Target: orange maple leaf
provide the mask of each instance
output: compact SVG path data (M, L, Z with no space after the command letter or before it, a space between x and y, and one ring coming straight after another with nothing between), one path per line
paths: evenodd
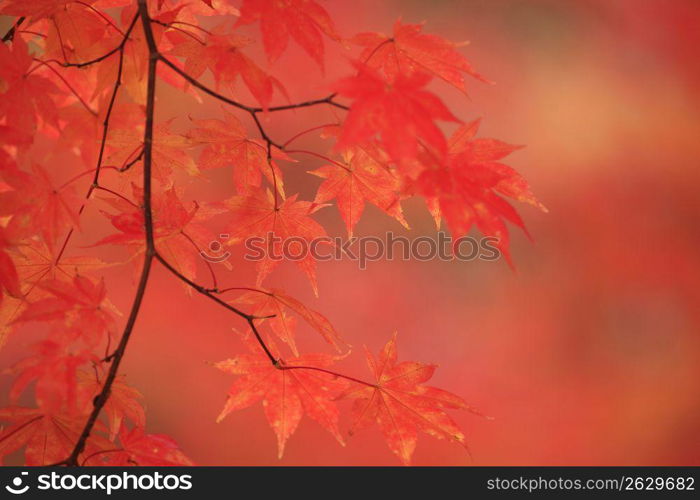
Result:
M14 451L24 447L25 464L29 466L49 465L65 459L71 452L82 430L85 418L83 415L72 417L47 413L40 409L13 406L0 409L0 420L9 424L0 434L0 460ZM114 448L111 443L93 432L86 443L85 454L88 455L96 451ZM95 427L95 431L103 431L104 427L99 421Z
M399 193L401 182L394 172L390 169L387 163L380 161L360 148L352 148L342 153L343 161L323 166L309 173L325 179L319 187L315 197L314 202L322 205L335 198L338 208L347 228L348 234L352 238L353 230L363 213L365 202L370 202L400 222L404 227L408 227L408 222L404 219L399 197Z
M238 376L229 390L228 398L223 409L217 418L218 423L233 411L243 409L261 401L267 420L277 436L279 459L283 456L285 445L287 441L295 431L303 415L307 415L332 434L340 444L345 444L338 428L339 412L334 400L346 387L346 382L333 375L319 371L307 369L281 369L271 363L258 346L251 340L250 335L244 339L252 354L245 354L216 363L214 366L223 371ZM277 362L284 366L301 366L327 369L339 358L325 354L306 354L301 356Z
M241 49L252 43L248 38L234 34L226 33L223 26L219 26L206 36L206 40L202 42L177 32L168 32L168 38L174 44L169 54L185 58L184 71L193 78L199 78L208 68L214 77L218 87L223 83L234 85L237 79L241 78L252 95L265 108L269 106L275 88L286 96L286 91L279 81L265 72L250 58L243 53Z
M8 226L19 234L23 232L29 235L39 233L48 247L53 248L59 236L64 236L70 228L78 228L79 222L77 214L81 203L72 186L55 187L44 168L35 164L32 168L32 175L17 168L4 168L0 173L11 189L0 193L0 216L13 215Z
M459 397L444 390L422 385L432 377L436 367L416 362L405 362L397 363L396 334L391 339L376 358L366 349L367 360L370 370L376 378L376 385L364 385L356 383L342 396L356 400L352 409L354 421L351 433L374 423L378 424L391 451L397 455L404 464L408 465L416 445L418 431L422 431L435 437L450 439L466 447L465 435L445 411L447 409L468 409L466 403Z
M267 149L263 141L248 138L246 131L238 119L232 114L224 111L224 120L212 119L192 120L196 128L189 131L187 135L194 144L205 146L200 156L198 164L201 169L217 168L232 165L234 183L239 193L249 192L253 188L260 187L263 175L271 185L276 185L282 196L284 195L282 173L274 161L268 162ZM271 146L271 154L272 158L295 161L278 148Z
M272 193L259 190L251 194L234 196L224 202L230 216L228 227L230 237L229 244L233 244L249 238L259 238L258 248L261 252L258 265L258 286L277 264L286 258L295 262L307 276L316 295L318 291L316 276L316 261L311 251L311 242L327 237L322 225L309 217L323 206L306 201L298 201L296 194L278 203ZM289 255L285 255L285 247L288 250ZM295 258L291 260L292 253Z
M288 344L294 355L298 356L295 339L296 318L290 315L289 311L296 313L300 317L338 351L347 345L326 317L316 311L309 308L301 302L280 290L249 290L230 302L236 304L244 304L252 306L249 313L259 317L274 316L268 319L262 320L259 324L269 321L271 329L281 340Z

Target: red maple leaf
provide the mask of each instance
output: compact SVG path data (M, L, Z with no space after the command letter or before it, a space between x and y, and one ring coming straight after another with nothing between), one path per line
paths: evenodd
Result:
M119 433L120 449L100 457L95 456L89 465L96 465L95 460L105 459L99 465L122 466L130 465L147 466L190 466L195 465L180 449L175 440L164 434L147 434L142 427L136 426L128 430L123 425Z
M454 421L446 414L445 409L469 409L461 398L444 390L422 385L432 377L436 367L416 362L397 362L396 341L396 333L387 344L376 358L366 349L368 366L376 379L376 385L364 385L356 383L342 396L355 399L352 412L354 420L352 432L368 426L374 423L378 424L391 451L397 455L404 464L409 464L416 444L418 431L422 431L434 437L450 439L466 447L465 436Z
M3 428L0 434L0 459L17 450L24 447L25 464L29 466L37 466L53 464L65 459L71 453L83 427L85 416L81 415L73 417L46 413L40 409L12 406L0 409L0 421L7 422L8 426ZM89 455L98 451L113 448L112 444L94 432L86 442L85 454ZM95 431L103 431L103 426L98 421Z
M248 138L246 131L238 119L232 114L224 112L224 120L213 119L193 120L195 127L187 135L194 144L205 146L200 156L198 164L201 169L217 168L227 166L233 166L233 177L236 188L239 193L249 192L254 188L260 187L263 176L283 194L283 180L281 171L273 161L268 162L266 145L260 140ZM271 146L271 154L272 158L294 161L278 148Z
M427 72L462 90L466 92L463 73L488 83L484 77L475 71L465 57L456 50L462 44L454 43L436 35L422 33L423 24L402 24L400 19L394 24L392 37L379 33L362 33L353 37L351 41L365 48L360 57L368 66L382 70L391 81L400 74L407 75L417 72Z
M326 10L313 0L244 0L238 24L249 24L259 20L265 50L271 63L277 60L287 47L290 36L323 68L324 47L322 33L334 40L340 39L332 21Z
M400 222L405 227L409 227L403 216L399 196L401 181L392 169L384 162L360 148L351 148L343 153L343 161L323 166L309 173L325 179L319 187L314 200L315 203L323 204L335 198L339 210L347 228L348 234L352 238L353 230L363 213L365 202L370 202Z
M497 238L497 245L511 265L509 250L509 235L504 221L508 221L525 230L524 223L515 210L502 196L506 196L533 205L546 212L545 207L534 197L527 182L513 169L498 162L503 158L523 146L510 145L496 139L473 139L479 127L479 119L463 126L454 133L449 142L449 154L446 163L426 168L417 179L418 190L430 201L435 216L443 215L455 239L468 233L474 223L483 234Z
M218 423L233 411L244 409L261 400L267 420L277 436L279 459L283 455L286 442L295 431L303 415L307 415L332 434L341 445L345 444L338 428L339 412L334 401L336 397L347 386L344 380L324 372L310 369L281 369L271 363L258 346L247 336L246 342L252 354L245 354L216 363L215 366L222 371L238 376L229 390L227 400L223 409L217 418ZM284 367L301 366L328 369L339 358L325 354L306 354L301 356L277 362Z
M233 244L249 238L257 238L256 247L261 253L250 258L258 258L258 286L281 260L293 260L307 276L316 295L318 295L316 276L316 262L311 251L311 243L315 240L321 241L327 235L322 226L310 217L314 212L323 207L308 201L298 201L296 194L280 202L269 192L259 190L251 194L234 196L224 202L229 216L228 233L230 237L229 243Z
M168 39L174 44L169 54L185 58L184 71L193 78L199 78L208 68L214 77L217 85L225 84L233 85L240 76L250 92L260 103L265 108L270 104L275 87L285 96L286 92L280 82L266 73L251 59L240 50L252 43L248 38L235 34L228 33L223 26L219 26L207 35L205 41L186 36L178 31L168 32Z
M26 288L25 293L32 293L32 300L38 299L37 295L47 296L51 293L38 286L42 281L58 280L72 282L76 275L85 275L115 265L103 261L96 257L83 254L74 255L64 252L58 260L59 249L50 250L48 246L40 242L34 244L25 244L13 249L12 254L18 274L22 283Z
M0 193L0 216L13 215L9 224L18 234L23 233L30 235L39 233L49 248L53 248L60 236L65 236L68 230L79 226L79 221L77 215L81 202L71 185L55 187L44 168L35 164L32 168L32 174L13 168L3 169L0 173L11 189Z
M191 279L196 276L197 266L201 261L200 250L216 239L214 234L201 224L211 214L206 210L201 210L196 201L188 208L181 201L176 187L172 186L153 198L152 203L155 245L158 251L173 267ZM116 214L105 214L119 233L105 237L93 245L114 244L124 245L132 250L132 257L140 254L146 250L145 235L145 226L143 213L139 205L128 202L120 198L108 200L112 206L120 211ZM141 200L144 195L140 187L132 186L135 198Z
M33 346L35 353L12 366L9 371L16 376L10 391L10 400L15 402L26 388L33 382L35 398L39 406L46 412L58 414L62 413L74 415L85 408L84 403L89 401L89 392L77 386L78 367L90 360L97 361L97 358L85 349L70 353L63 343L52 340L45 340Z
M388 80L371 68L357 63L358 75L339 80L333 87L336 92L353 100L351 108L345 121L336 148L340 150L355 145L360 145L377 136L392 159L398 162L416 156L419 141L423 141L442 155L447 152L447 143L442 131L435 125L435 120L458 121L439 98L423 88L430 80L430 76L424 73L414 73L410 76L398 75L392 80Z
M48 123L58 129L56 105L51 97L60 93L59 89L48 79L37 74L32 66L34 59L28 50L28 46L20 37L16 37L10 48L4 43L0 44L0 104L0 119L5 119L5 126L14 131L21 137L31 137L37 129L37 116L41 116Z
M123 374L115 379L110 390L109 400L105 404L104 410L109 428L109 439L113 441L123 424L128 421L137 427L144 427L146 423L146 414L141 403L143 397L139 391L126 384ZM98 368L93 371L78 370L78 382L80 390L88 394L91 401L102 389L107 370Z
M114 320L112 313L117 311L106 297L106 290L103 281L94 282L90 279L76 274L72 282L56 280L47 280L38 285L47 292L50 296L30 303L22 313L15 321L19 322L30 321L51 321L60 319L61 331L69 335L73 338L81 338L90 346L101 340L101 336L113 324Z
M66 10L69 4L77 2L74 0L34 0L30 3L23 0L8 0L0 9L0 13L13 16L30 16L35 20L53 16ZM82 3L88 6L96 1L94 0L88 0Z
M191 147L191 143L186 136L171 131L172 120L155 125L152 152L153 177L166 183L171 179L174 171L183 172L193 176L198 174L199 170L194 160L187 150ZM122 166L128 163L130 158L136 157L143 146L143 131L136 128L112 129L109 134L107 143L111 151L106 158L106 162ZM135 165L128 171L140 180L142 174L140 168Z
M10 240L6 234L7 232L4 228L0 227L0 302L1 304L5 291L15 298L21 297L22 293L18 274L14 261L6 251L10 246Z

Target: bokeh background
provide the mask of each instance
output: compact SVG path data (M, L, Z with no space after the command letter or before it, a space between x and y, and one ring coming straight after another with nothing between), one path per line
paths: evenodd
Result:
M267 283L285 288L328 317L356 350L342 365L346 373L365 375L362 344L376 351L398 330L400 358L440 364L433 384L459 394L494 420L463 413L453 415L467 433L472 457L457 446L422 436L413 459L416 465L583 465L700 464L700 204L697 185L700 180L700 64L700 4L693 0L497 0L363 1L326 3L343 35L372 30L388 32L399 15L406 22L428 21L424 31L472 43L460 50L496 85L469 82L469 98L442 84L434 87L462 120L483 117L481 135L528 146L512 155L509 163L525 176L550 213L518 206L535 242L514 230L512 249L516 271L502 262L376 262L362 272L353 261L320 263L318 270L320 297L315 299L304 277L291 265L282 266ZM259 405L214 423L231 379L206 364L242 352L232 328L244 326L208 301L190 296L170 277L158 269L124 364L124 374L145 396L150 432L168 432L198 464L265 465L397 465L377 429L354 435L343 449L311 420L305 419L289 442L283 460L277 460L275 439ZM294 46L275 70L295 100L322 95L325 84L348 71L347 51L329 46L325 76ZM420 199L404 203L412 230L408 232L376 209L368 208L356 231L358 236L394 232L414 237L436 233ZM158 116L210 116L219 112L217 104L164 90ZM271 134L283 138L330 117L328 110L308 110L270 119ZM303 173L322 163L305 159L298 165L285 167L288 192L310 199L319 181ZM211 172L197 196L218 200L231 194L232 181L225 172ZM130 273L107 270L117 305L127 311L133 287ZM26 349L30 336L15 335L0 355L4 367ZM220 270L220 281L231 285L251 283L252 271L235 263L233 271ZM330 234L344 234L336 208L326 208L317 215ZM321 347L310 330L299 334L302 350ZM301 141L308 149L324 147L319 139ZM104 223L93 230L109 232Z

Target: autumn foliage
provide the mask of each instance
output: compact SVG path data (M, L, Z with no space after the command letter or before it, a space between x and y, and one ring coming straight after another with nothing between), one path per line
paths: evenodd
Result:
M118 372L131 335L139 335L138 317L152 267L161 266L183 285L182 301L208 299L229 310L247 350L212 365L233 378L219 421L239 409L260 403L277 440L279 457L305 415L343 444L350 434L377 424L392 452L406 465L410 462L419 431L467 447L467 439L448 413L471 408L460 397L429 385L434 365L399 360L397 336L377 331L388 340L378 356L366 350L368 376L346 373L336 366L363 349L351 349L352 334L340 335L325 316L282 290L267 288L265 282L281 261L267 258L258 262L255 282L218 283L217 264L203 260L200 254L224 227L232 246L254 236L274 242L293 237L308 241L327 234L313 214L334 202L350 236L369 202L407 227L400 203L408 197L422 196L438 227L442 220L456 238L473 229L497 238L500 251L510 262L507 224L525 227L509 199L543 208L520 175L501 161L520 147L478 136L479 120L458 118L433 90L447 84L466 94L469 80L487 82L462 55L457 44L425 31L423 26L398 20L388 33L343 34L322 4L312 0L84 0L1 0L0 13L14 20L0 47L0 332L2 342L23 324L46 332L45 338L27 350L25 359L5 370L15 378L8 398L14 403L32 393L33 406L11 405L1 409L0 458L23 448L27 465L160 465L192 463L169 436L148 433L140 394ZM323 70L327 44L340 44L348 51L347 77L317 83L329 92L313 100L297 101L275 75L275 63L295 44ZM185 116L178 122L158 119L159 92L165 87L182 93L182 99L213 99L221 105L220 114L204 118ZM101 272L115 266L137 268L131 309L121 313L113 304ZM228 169L233 183L230 197L215 202L194 200L186 192L209 169ZM322 180L314 198L304 199L285 188L285 170L302 164L312 155L327 163L308 175ZM307 130L296 130L288 111L324 107L334 119ZM83 231L80 215L87 211L102 214L104 231L88 245L75 246L74 234ZM298 323L305 323L328 344L328 352L301 353L296 340ZM324 151L297 150L293 143L306 134L322 135L330 146ZM310 256L296 262L317 295L316 261ZM105 246L122 246L130 256L126 262L105 262L100 255ZM287 137L273 137L266 128L270 121L286 122ZM259 40L241 34L241 26L258 25ZM350 411L351 431L339 425L341 408ZM267 60L255 56L255 45L260 43Z

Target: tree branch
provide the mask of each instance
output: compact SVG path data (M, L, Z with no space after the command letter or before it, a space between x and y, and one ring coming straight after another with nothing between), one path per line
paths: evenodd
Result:
M17 20L13 25L2 38L2 42L5 42L12 41L16 32L17 28L24 22L25 18L26 17L22 16L17 19Z
M166 57L160 54L159 59L189 83L207 94L223 102L253 114L265 111L274 112L301 108L324 104L328 104L348 111L350 108L334 101L336 94L334 93L323 98L285 105L271 107L267 108L251 106L244 104L229 98L205 85L194 78L178 67Z
M54 61L67 67L82 67L102 61L114 54L119 53L117 75L103 123L103 130L94 178L86 197L86 201L96 189L103 189L98 183L112 113L122 78L125 45L136 23L140 19L147 43L149 56L144 138L142 151L128 166L143 159L143 209L146 248L140 277L128 318L116 349L104 360L111 363L101 390L93 400L93 408L69 457L57 465L76 466L103 408L109 399L111 391L142 305L154 260L158 261L173 275L199 293L245 320L254 334L259 345L274 367L281 370L303 369L316 371L343 378L363 385L375 386L369 383L322 368L286 365L282 359L276 358L263 339L255 321L272 317L249 314L226 302L217 296L216 282L213 290L202 286L183 275L158 253L155 244L152 205L152 185L153 143L157 65L159 61L172 69L192 85L215 98L249 113L267 147L267 160L272 169L272 147L284 148L272 140L266 132L257 115L264 111L280 111L326 104L346 110L350 108L334 101L335 93L320 99L264 109L246 105L228 98L211 89L188 75L158 51L151 25L154 21L149 18L147 0L138 0L138 11L125 33L121 43L114 49L100 57L83 63L62 63ZM67 236L56 260L60 259L72 235L72 230ZM278 193L273 168L273 177L276 198ZM78 211L80 215L85 207L85 202ZM82 463L86 461L93 455L89 455ZM15 26L20 25L20 19Z
M146 250L142 269L137 290L132 305L127 322L118 345L112 356L112 361L102 389L93 402L93 409L71 454L64 463L69 466L77 466L79 457L85 448L88 439L102 409L108 401L115 378L124 355L138 315L145 293L155 252L151 203L151 181L152 159L153 127L155 104L156 69L158 60L154 37L151 29L146 0L138 0L138 8L139 16L142 22L149 50L149 59L144 142L143 189L143 205L146 241Z

